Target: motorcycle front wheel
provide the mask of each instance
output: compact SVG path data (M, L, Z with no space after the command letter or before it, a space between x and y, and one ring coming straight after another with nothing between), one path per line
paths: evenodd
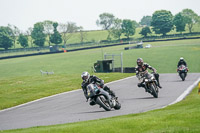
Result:
M108 102L105 97L106 96L101 95L100 96L96 98L96 103L97 103L107 111L110 111L111 109L111 108Z
M152 92L151 94L156 98L158 98L158 92L156 90L155 86L152 84L150 85Z
M180 76L183 82L185 79L185 73L181 73Z

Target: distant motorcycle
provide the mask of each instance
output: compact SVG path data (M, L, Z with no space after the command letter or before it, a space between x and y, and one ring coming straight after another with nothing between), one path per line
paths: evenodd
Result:
M184 81L187 75L188 69L185 65L180 65L177 70L177 73L178 71L180 78L181 76L182 81Z
M147 88L147 92L148 92L154 96L156 98L158 98L158 94L159 90L157 81L154 76L152 72L151 74L147 72L148 73L145 73L142 77L142 79L145 85L146 90Z
M93 101L97 104L101 106L99 107L103 107L106 111L110 111L113 107L115 110L119 110L121 108L121 104L118 102L117 97L112 97L114 96L109 95L109 93L101 88L101 87L96 84L91 83L91 84L88 85L87 88L88 95L91 101Z

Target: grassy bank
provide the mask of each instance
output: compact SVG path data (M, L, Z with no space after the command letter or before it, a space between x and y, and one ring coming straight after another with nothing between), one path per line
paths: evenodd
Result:
M97 31L93 30L95 31L86 31L85 34L86 32L86 37L84 41L85 42L91 42L96 43L102 40L107 40L108 35L108 31L104 30L95 30ZM72 33L72 37L69 38L69 40L67 40L67 45L72 44L78 43L82 42L80 40L80 33L78 32L74 33ZM139 38L144 37L140 34L139 34L142 29L143 28L140 27L136 28L135 34L132 36L129 37L131 38ZM197 23L196 25L194 25L192 32L200 32L200 27ZM178 31L177 33L175 29L166 34L169 35L180 34ZM147 36L162 36L162 34L156 34L152 32L152 34ZM189 30L187 26L186 25L184 33L183 31L183 35L185 33L189 33ZM15 47L16 48L22 48L20 44L16 42ZM49 46L48 42L46 40L45 44L45 46ZM121 39L125 38L127 37L123 35L125 34L122 34ZM29 41L29 47L31 47L31 40L30 38ZM111 40L117 40L115 37L114 39L111 35ZM32 44L34 47L35 45L36 44ZM64 43L60 44L63 45L63 44ZM45 39L47 40L49 39Z
M200 54L200 39L195 39L193 40L168 41L166 42L157 42L151 43L153 47L149 49L140 49L124 50L124 47L131 46L133 45L127 45L96 49L73 52L29 57L18 58L12 59L0 60L0 103L0 110L10 107L14 106L47 96L80 88L81 80L80 76L83 71L87 71L91 73L96 75L102 79L104 79L106 83L115 80L134 75L133 74L117 73L92 73L91 68L96 61L102 59L102 53L117 54L123 53L123 62L125 67L132 67L136 65L136 59L141 56L144 60L146 62L157 69L159 73L176 73L176 66L179 59L182 55L186 60L190 70L189 72L200 72L200 62L199 58ZM40 70L47 71L54 71L55 75L41 75Z
M64 133L100 133L104 132L115 133L168 133L200 133L200 127L199 125L200 121L200 112L199 114L200 106L199 102L200 98L200 95L197 94L197 89L196 87L188 97L182 101L174 105L165 108L138 114L132 114L128 115L96 120L67 124L58 125L50 126L36 127L25 129L2 131L4 133L36 133L34 132L41 133L57 133L55 132Z

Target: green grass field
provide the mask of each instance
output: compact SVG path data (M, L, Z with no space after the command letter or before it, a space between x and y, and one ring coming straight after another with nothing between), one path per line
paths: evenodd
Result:
M182 55L188 63L189 72L200 72L200 62L199 58L200 54L200 39L194 39L192 40L181 40L177 41L155 42L150 44L154 47L147 49L140 49L124 50L124 47L131 46L133 45L128 45L118 46L73 52L47 55L0 60L0 110L4 109L34 100L40 98L67 91L78 89L80 88L81 80L80 74L84 71L89 71L92 75L91 68L96 61L102 59L102 53L119 54L123 51L123 56L124 66L128 67L132 67L136 65L136 59L141 56L145 61L157 69L159 73L176 73L176 66L179 59ZM10 132L68 132L72 133L83 132L100 132L104 131L111 132L147 132L151 133L158 132L170 133L177 132L199 132L200 130L199 125L200 121L199 108L200 110L199 97L196 90L194 90L190 97L182 102L164 109L149 112L140 114L134 114L112 118L102 119L94 121L83 122L53 126L43 127L38 127L26 129L7 131ZM94 74L105 80L106 83L115 80L134 75L135 74L115 73L96 73ZM47 71L54 71L55 75L41 75L40 70ZM99 124L103 127L98 128Z
M136 66L136 59L141 56L144 60L152 66L156 68L159 73L176 73L176 66L179 59L182 55L184 57L188 64L190 72L200 72L200 62L199 58L200 54L200 39L195 40L170 41L164 42L158 42L150 43L155 47L148 49L140 49L124 50L124 48L130 45L116 46L107 48L103 48L73 52L71 52L56 54L28 57L0 60L0 75L1 73L0 82L0 109L3 109L14 106L34 100L40 98L59 93L63 92L77 89L81 88L81 78L80 76L83 71L89 71L92 75L91 68L96 61L102 59L102 53L119 54L123 51L123 61L125 67L131 67ZM135 74L119 73L96 73L94 74L105 80L106 83L115 80L134 75ZM40 70L47 71L54 71L55 75L41 75Z

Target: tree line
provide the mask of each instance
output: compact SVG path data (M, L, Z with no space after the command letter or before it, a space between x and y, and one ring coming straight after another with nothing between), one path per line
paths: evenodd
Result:
M128 39L135 34L136 28L141 26L143 27L139 33L145 37L146 37L153 32L156 34L161 34L164 36L169 32L174 29L176 29L176 31L181 33L185 31L185 27L188 27L190 33L191 33L195 24L200 23L200 17L193 10L189 9L183 9L182 11L173 16L171 12L166 10L159 10L154 12L152 16L144 16L138 24L135 20L126 19L122 19L116 18L113 14L109 13L103 13L99 15L99 19L96 20L96 25L100 27L104 30L107 30L109 34L108 35L107 40L111 40L111 37L115 38L120 40L123 34ZM4 26L0 26L0 48L4 48L6 50L11 47L15 47L16 42L20 44L24 48L28 47L28 39L31 43L31 47L34 44L40 47L44 47L45 41L49 44L49 46L53 44L57 45L63 43L65 47L69 39L70 39L74 32L78 32L79 34L80 43L83 43L87 36L87 33L84 31L82 26L77 26L75 22L59 23L47 20L46 21L35 23L32 29L31 27L23 34L17 27L12 25Z
M169 32L174 29L176 29L176 32L180 32L181 33L185 31L185 27L187 26L189 30L190 33L192 33L193 27L196 23L200 24L200 16L197 15L193 10L189 9L183 9L182 11L173 16L171 12L166 10L159 10L154 12L152 16L143 16L143 17L139 23L139 24L135 21L134 20L126 19L122 20L118 18L115 18L113 14L108 13L104 13L99 15L100 19L96 21L97 25L101 26L104 30L108 30L109 31L109 35L113 36L115 38L120 39L121 35L123 34L128 38L136 33L135 32L136 27L142 26L143 27L139 34L143 35L145 37L153 32L156 34L161 34L164 36Z

